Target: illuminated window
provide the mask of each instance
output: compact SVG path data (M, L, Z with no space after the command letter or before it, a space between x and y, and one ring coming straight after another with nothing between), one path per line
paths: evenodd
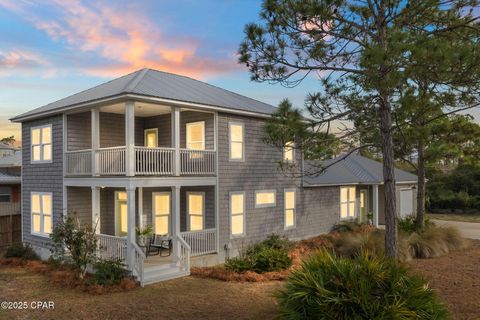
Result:
M193 150L205 150L205 124L204 120L199 122L187 123L186 126L186 148Z
M155 234L160 235L165 235L169 234L170 217L171 207L170 192L163 192L161 193L153 193L153 202L154 224L154 228Z
M355 207L356 199L355 201L356 188L354 187L342 187L340 188L341 196L340 207L341 213L341 218L351 218L355 217Z
M128 215L127 196L127 192L117 191L115 194L115 236L123 236L127 235L128 231Z
M285 227L286 228L294 227L296 222L296 194L295 190L285 190L284 194L284 198Z
M293 162L294 160L294 143L291 141L286 143L283 149L283 160L286 162Z
M264 190L260 191L256 191L255 194L255 206L256 208L269 207L274 207L276 204L276 191L274 190Z
M158 130L157 128L153 128L151 129L146 129L145 132L145 146L149 148L154 148L158 147Z
M231 192L230 195L230 204L231 226L231 236L240 236L245 234L245 192Z
M52 159L52 125L45 125L47 126L35 127L31 129L31 162L50 162Z
M31 233L36 235L47 236L52 232L52 214L53 210L52 197L52 193L38 192L31 192Z
M190 231L196 231L204 229L204 211L205 207L204 204L205 194L202 192L187 192L187 197L188 219L188 225Z
M244 160L244 127L243 123L229 122L229 139L230 149L229 147L230 160Z

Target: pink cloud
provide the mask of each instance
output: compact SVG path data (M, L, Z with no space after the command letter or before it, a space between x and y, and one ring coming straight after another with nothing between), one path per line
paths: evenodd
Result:
M0 50L0 74L3 75L18 71L19 70L26 71L30 71L46 65L49 63L45 60L37 54L29 51L22 50L18 50L4 51Z

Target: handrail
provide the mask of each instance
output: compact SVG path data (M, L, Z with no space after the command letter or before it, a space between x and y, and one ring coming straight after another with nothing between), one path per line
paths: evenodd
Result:
M176 237L180 245L180 252L179 259L180 267L184 269L184 271L190 272L190 263L191 249L187 242L184 240L182 236L177 234Z
M112 147L104 147L96 149L97 151L110 150L123 149L127 147L125 146L116 146Z
M89 152L93 150L91 149L82 149L80 150L73 150L65 151L65 153L69 154L76 153Z
M215 253L217 252L217 248L216 233L217 232L216 228L210 228L212 229L207 229L195 231L189 231L180 233L183 238L188 244L191 250L191 256L197 256Z
M144 284L144 260L146 259L146 255L142 249L134 242L132 242L133 256L133 268L132 273L134 270L137 274L137 277L142 287Z

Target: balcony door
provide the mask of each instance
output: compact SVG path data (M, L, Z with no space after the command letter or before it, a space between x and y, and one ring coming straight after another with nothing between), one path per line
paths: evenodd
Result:
M171 200L171 192L156 192L152 194L152 212L153 216L152 219L153 223L154 231L156 235L166 235L170 234Z
M115 214L115 236L126 236L128 232L128 225L127 223L128 219L127 200L127 196L126 192L116 191L115 194L115 202L114 206Z

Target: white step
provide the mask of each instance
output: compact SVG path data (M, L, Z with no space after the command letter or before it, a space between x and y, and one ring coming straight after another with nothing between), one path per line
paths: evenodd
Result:
M143 285L151 284L162 281L168 280L185 276L187 276L191 273L182 269L174 264L170 265L171 264L159 265L161 266L149 267L144 269L144 278Z

